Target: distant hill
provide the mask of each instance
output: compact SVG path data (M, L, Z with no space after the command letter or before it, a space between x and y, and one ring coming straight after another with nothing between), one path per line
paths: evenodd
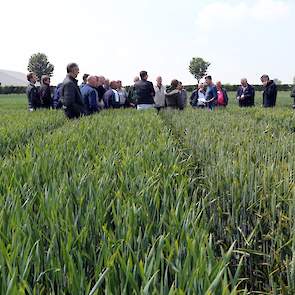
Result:
M1 86L26 86L28 83L26 78L26 74L18 72L6 70L1 70L0 68L0 80Z

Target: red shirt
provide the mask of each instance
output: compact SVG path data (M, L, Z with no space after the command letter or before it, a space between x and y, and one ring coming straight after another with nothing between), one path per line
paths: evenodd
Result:
M217 101L217 105L224 106L225 104L223 91L221 90L217 90L218 97Z

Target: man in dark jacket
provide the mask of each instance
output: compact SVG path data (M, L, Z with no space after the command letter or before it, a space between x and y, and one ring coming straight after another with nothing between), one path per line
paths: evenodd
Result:
M30 73L27 75L27 79L29 83L29 84L26 90L26 92L28 100L28 105L29 111L32 111L37 109L41 107L40 95L39 94L38 90L35 85L37 81L37 77L34 73Z
M254 101L255 97L255 90L253 86L249 84L248 83L246 78L242 78L244 79L241 79L241 86L238 88L237 93L237 98L240 107L251 107L255 105Z
M97 85L96 90L98 94L98 98L99 102L102 102L104 94L105 94L106 90L104 86L105 82L105 77L103 76L96 76L97 80Z
M85 108L85 113L86 115L90 115L99 111L98 102L98 95L96 90L95 89L96 85L97 87L97 78L94 76L88 76L86 85L85 85L81 88L81 93L82 95Z
M43 75L41 79L41 86L39 91L40 93L40 98L43 109L44 108L50 109L51 106L52 108L52 99L50 85L50 77L46 75Z
M111 81L110 84L110 89L106 91L103 98L104 104L105 109L113 108L115 109L120 108L120 98L119 94L116 89L117 89L117 81Z
M70 63L67 67L67 73L68 73L65 79L64 79L61 93L63 106L65 113L66 116L71 119L78 118L82 115L84 114L84 106L82 97L80 89L78 85L78 81L76 79L79 73L79 69L78 65L74 63Z
M291 97L294 99L293 108L294 110L295 108L295 87L294 87L291 93Z
M262 82L264 87L263 98L263 105L265 108L274 107L275 107L276 103L277 95L277 87L273 80L270 80L270 79L268 75L263 75L261 78L261 82Z
M146 71L142 71L141 70L140 75L141 80L135 83L134 87L135 87L136 94L137 98L137 109L140 110L153 108L155 103L154 102L155 91L154 88L153 83L149 81L147 81L148 77L148 75Z

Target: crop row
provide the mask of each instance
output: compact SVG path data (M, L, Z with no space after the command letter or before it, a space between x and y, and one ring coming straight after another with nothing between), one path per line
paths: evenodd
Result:
M55 129L63 125L66 121L64 115L60 112L51 112L41 111L34 113L29 113L26 111L18 112L9 112L5 114L1 114L0 129L0 157L4 157L7 153L11 153L16 147L25 145L28 142L38 136Z
M236 294L234 287L238 285L238 272L230 272L228 265L232 255L230 247L217 258L214 251L216 247L204 221L202 200L192 193L194 180L189 176L190 162L184 161L162 120L153 112L139 113L131 111L109 112L67 123L52 133L31 141L26 145L15 149L13 156L8 156L1 162L0 189L0 294L7 294L213 294Z
M245 255L240 276L244 279L243 286L252 291L265 292L269 294L295 294L295 234L294 230L295 198L295 132L295 123L294 113L287 109L265 110L256 108L248 110L239 110L235 108L230 109L212 112L192 110L188 110L184 113L172 112L164 112L162 116L169 126L185 152L194 163L195 169L192 174L196 179L199 188L195 193L203 200L206 213L204 217L209 225L213 237L214 245L221 245L226 249L235 241L234 255L230 265L232 270L236 268L241 255ZM217 247L216 253L220 252Z

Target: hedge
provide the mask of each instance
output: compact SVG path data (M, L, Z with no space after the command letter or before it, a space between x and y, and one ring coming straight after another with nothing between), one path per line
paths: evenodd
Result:
M0 94L25 94L26 92L26 86L0 86ZM50 86L51 90L51 93L54 93L55 87L56 86ZM38 90L40 86L37 86L37 88Z
M24 94L26 91L26 87L22 86L0 86L0 94Z

